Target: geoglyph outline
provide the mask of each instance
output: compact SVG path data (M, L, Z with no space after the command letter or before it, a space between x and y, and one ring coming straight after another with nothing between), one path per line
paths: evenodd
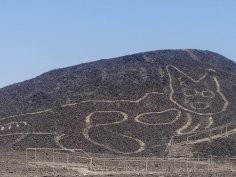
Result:
M182 113L182 110L195 114L202 115L208 115L209 117L209 123L206 127L207 129L210 128L213 123L213 119L211 115L220 113L226 110L228 106L229 103L227 99L223 93L222 93L218 79L214 76L213 77L215 84L216 82L217 91L225 102L223 109L219 112L215 113L207 114L198 113L187 109L178 104L177 102L173 100L173 96L174 90L172 86L172 79L171 75L169 71L169 67L171 67L175 69L187 77L192 81L196 83L200 81L206 77L208 73L206 73L201 77L197 80L195 80L176 67L171 65L167 65L166 68L167 73L169 77L169 87L170 91L169 96L170 101L172 102L180 108L180 110L173 108L158 112L152 112L142 113L135 117L135 121L139 123L142 123L148 125L162 125L160 124L152 124L144 123L138 119L142 116L140 115L152 114L156 114L164 112L171 110L177 110L178 112L178 116L171 122L167 123L163 123L163 125L173 123L180 118L180 114ZM84 101L67 104L61 105L61 107L67 107L74 106L80 104L92 102L97 103L112 103L123 102L138 103L144 99L148 96L153 94L156 95L163 94L161 95L166 95L166 93L153 92L149 92L144 94L144 96L136 100L86 100ZM90 117L95 113L93 112L88 115L87 115L85 119L86 123L88 126L83 131L84 136L87 136L89 141L93 143L103 147L114 152L125 154L134 154L132 153L126 153L114 150L109 147L104 146L90 140L88 135L89 129L90 129L94 126L88 125L88 124ZM16 117L21 117L27 115L31 115L40 114L48 112L53 112L52 108L40 111L22 114L14 115L1 118L0 121L13 118ZM55 141L58 145L60 147L63 149L67 149L60 142L65 136L64 134L52 133L44 133L42 131L41 134L47 134L58 135L56 136L55 137ZM188 128L191 123L191 118L188 117L188 119L187 123L176 131L180 133L178 134L183 134L182 131ZM135 153L142 152L145 148L145 143L139 140L134 138L133 140L139 142L140 148L137 152L133 152ZM189 133L193 133L194 132L198 129L200 125L199 124L193 128ZM122 115L127 115L127 114L121 111L102 111L105 112L122 112ZM124 137L132 139L132 137L127 136L123 135ZM11 136L9 135L0 135L0 137L5 136ZM22 135L27 135L27 133L22 133ZM23 136L22 139L19 138L18 142L24 138ZM115 124L122 123L120 122L115 122ZM122 121L126 121L128 119L124 118L126 119ZM31 132L36 134L37 134L37 132ZM98 112L100 111L96 111L94 112ZM114 123L110 123L111 125ZM40 133L41 132L38 132L39 135ZM106 125L108 124L103 124Z

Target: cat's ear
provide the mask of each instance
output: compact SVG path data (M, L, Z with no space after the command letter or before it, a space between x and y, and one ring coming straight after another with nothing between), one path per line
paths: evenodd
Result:
M216 90L219 85L219 83L217 79L217 72L213 69L208 69L204 75L200 78L198 80L199 83L200 81L201 85L204 85L206 89L212 90Z
M194 80L189 76L177 68L171 65L168 65L167 68L167 70L171 84L175 84L173 85L178 86L189 85L189 84L194 82Z
M200 80L200 82L204 84L205 88L209 89L210 90L217 90L217 89L220 85L220 84L216 76L210 73L208 73L205 77Z

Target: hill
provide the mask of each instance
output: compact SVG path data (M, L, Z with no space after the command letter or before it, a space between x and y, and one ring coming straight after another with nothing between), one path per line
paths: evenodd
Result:
M16 84L0 89L0 147L5 148L21 149L31 147L83 148L86 152L97 153L112 153L120 155L145 156L165 156L168 152L168 147L173 137L178 135L180 142L185 140L186 136L226 125L236 121L236 63L214 52L189 49L190 50L165 50L146 52L115 58L86 63L66 68L54 70L30 80ZM195 146L195 150L200 151L219 144L225 141L229 142L229 136L222 139L220 135L214 142L203 141ZM233 144L220 154L226 156ZM206 138L200 136L195 139L200 140ZM231 128L233 133L236 127ZM236 155L230 151L232 155Z

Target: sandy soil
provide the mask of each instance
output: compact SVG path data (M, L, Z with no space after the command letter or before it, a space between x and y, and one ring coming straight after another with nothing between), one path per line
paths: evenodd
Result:
M96 173L87 171L86 169L67 169L64 167L55 167L55 168L48 166L36 164L27 164L25 158L25 151L5 152L0 151L0 177L79 177L84 176L89 177L93 177L97 176L102 177L153 177L234 177L236 176L236 172L228 172L205 174L193 174L173 175L151 174L128 174L124 173L120 174L114 173L107 173L109 172L104 173L98 172Z

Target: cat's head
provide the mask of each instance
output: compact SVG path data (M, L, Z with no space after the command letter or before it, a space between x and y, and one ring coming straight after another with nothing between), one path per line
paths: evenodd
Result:
M228 103L227 99L221 91L220 84L216 77L211 75L207 73L202 76L197 80L195 80L174 66L168 65L167 70L169 76L170 92L170 100L177 105L182 109L186 111L201 115L210 115L219 113L226 110Z

